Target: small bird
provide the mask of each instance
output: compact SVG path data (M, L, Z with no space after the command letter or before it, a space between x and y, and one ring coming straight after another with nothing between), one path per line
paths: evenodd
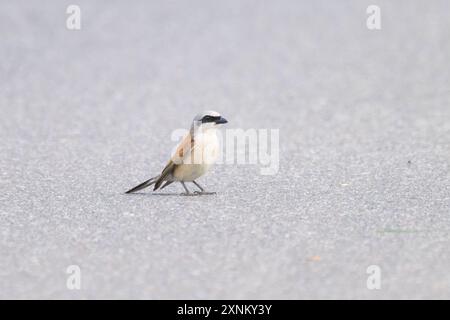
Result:
M204 194L214 194L214 192L206 192L195 180L204 175L216 160L219 154L219 141L217 135L217 130L218 126L229 122L217 112L213 111L204 111L194 118L189 132L177 147L176 151L160 174L150 179L127 191L127 194L139 191L154 184L153 191L163 189L174 182L180 182L185 190L184 195L193 195L186 186L184 182L193 182L200 190L193 193L197 195Z

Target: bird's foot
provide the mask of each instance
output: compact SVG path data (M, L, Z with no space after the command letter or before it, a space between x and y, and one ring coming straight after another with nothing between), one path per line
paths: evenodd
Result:
M195 191L194 194L199 195L213 195L217 194L216 192L212 192L200 191Z

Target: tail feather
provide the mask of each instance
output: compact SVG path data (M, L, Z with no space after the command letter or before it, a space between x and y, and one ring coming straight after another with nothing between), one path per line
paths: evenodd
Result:
M160 189L161 191L163 189L174 182L175 181L165 181L167 182L163 185L162 186Z
M165 180L166 176L167 175L163 176L162 175L156 178L158 179L155 180L155 184L153 190L154 191L158 190L161 186ZM166 184L168 185L167 182ZM166 186L165 184L164 187Z
M153 189L153 191L154 191L158 190L164 181L163 179L157 179L159 180L155 181L155 185Z
M148 187L152 185L156 182L159 177L160 176L156 176L142 183L131 189L126 192L126 194L133 193Z

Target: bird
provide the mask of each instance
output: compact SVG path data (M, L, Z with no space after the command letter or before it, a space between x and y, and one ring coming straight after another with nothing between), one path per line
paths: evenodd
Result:
M201 112L194 117L189 131L182 141L178 145L175 152L169 160L160 174L149 179L126 192L128 194L136 192L153 185L153 191L161 190L168 186L174 182L180 182L186 192L181 195L196 195L215 194L215 192L207 192L196 180L207 172L217 159L219 152L219 140L217 134L217 129L222 125L229 122L217 112L209 110ZM191 192L186 186L185 182L192 182L200 191Z

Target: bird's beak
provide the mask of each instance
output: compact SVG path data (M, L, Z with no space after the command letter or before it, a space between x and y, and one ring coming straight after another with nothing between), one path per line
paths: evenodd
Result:
M221 117L214 123L219 124L225 124L229 122L223 117Z

